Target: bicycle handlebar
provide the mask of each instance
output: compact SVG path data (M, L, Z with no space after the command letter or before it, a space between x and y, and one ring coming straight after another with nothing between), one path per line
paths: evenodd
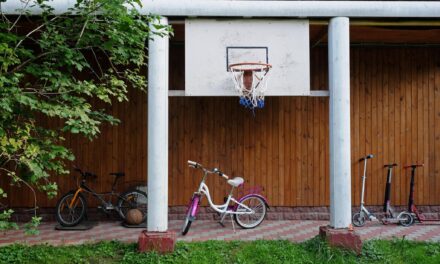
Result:
M188 160L188 163L190 167L196 168L203 167L202 165L194 161Z
M212 172L215 173L216 173L220 176L226 179L227 181L229 178L230 177L220 171L219 169L215 168L214 168Z
M97 178L97 175L93 173L89 172L83 172L81 169L74 165L73 168L74 166L74 170L81 174L81 175L84 179L88 177L95 178Z
M229 176L220 171L219 169L215 168L211 170L209 170L205 168L200 164L194 161L188 160L188 162L189 166L197 169L199 168L203 170L204 172L212 174L214 173L217 174L227 180L229 179Z

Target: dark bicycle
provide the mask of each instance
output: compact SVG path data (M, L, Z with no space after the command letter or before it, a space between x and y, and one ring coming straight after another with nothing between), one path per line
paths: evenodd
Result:
M71 227L77 225L83 220L86 214L87 206L87 202L83 194L84 193L89 193L101 203L101 207L106 213L113 210L117 211L122 220L126 219L127 212L131 209L138 209L142 214L142 222L145 222L147 215L147 194L139 190L130 190L123 193L116 192L115 187L119 178L126 176L123 172L110 173L110 175L115 177L110 192L97 193L94 190L87 186L87 180L97 178L97 175L89 172L84 172L76 167L74 168L81 176L81 180L78 185L78 189L67 192L57 203L56 208L56 219L61 226ZM115 206L112 202L113 197L117 197L117 202ZM107 201L104 199L108 197Z

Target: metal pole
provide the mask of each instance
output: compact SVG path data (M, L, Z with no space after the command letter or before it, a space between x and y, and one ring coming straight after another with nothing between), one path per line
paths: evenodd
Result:
M218 0L214 1L200 0L141 0L142 7L138 8L140 13L144 15L153 14L158 14L166 16L188 16L193 17L197 16L206 17L299 17L303 18L308 17L316 17L320 18L327 17L363 17L367 18L380 17L391 17L436 18L440 17L440 3L435 1L232 1ZM9 0L0 4L3 14L20 14L23 7L33 15L40 14L44 11L36 5L25 4L27 1ZM76 2L75 0L54 0L47 3L46 4L54 8L54 14L61 14L67 12L69 8L73 7ZM133 7L127 5L128 9Z
M348 228L351 222L351 163L350 140L350 75L349 71L350 67L349 54L349 18L345 17L335 17L330 20L329 27L329 39L328 43L329 55L329 85L330 95L329 99L330 113L330 122L329 126L330 132L330 226L334 228Z
M362 183L361 200L361 206L365 205L364 204L364 196L365 188L366 174L367 162L367 158L365 158L364 163L364 170L362 178Z
M153 36L149 41L148 94L148 207L147 232L165 232L168 228L168 83L169 53L169 41L168 37ZM165 25L169 24L166 17L160 19L160 24ZM151 31L157 31L154 27L150 25Z

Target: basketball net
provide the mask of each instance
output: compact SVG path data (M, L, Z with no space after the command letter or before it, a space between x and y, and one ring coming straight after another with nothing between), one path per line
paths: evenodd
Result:
M267 80L269 72L272 67L270 64L258 63L241 63L233 64L229 65L229 70L232 76L236 90L239 92L240 100L240 104L246 107L251 109L260 108L264 108L264 94L267 88Z

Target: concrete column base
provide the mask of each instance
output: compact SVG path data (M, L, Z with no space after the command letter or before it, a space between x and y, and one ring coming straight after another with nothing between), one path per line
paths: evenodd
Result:
M176 241L176 237L177 237L175 232L168 231L164 232L148 232L144 229L139 236L138 241L138 252L144 252L155 251L163 254L165 253L169 253L174 251Z
M358 255L361 254L362 248L362 241L359 235L355 231L351 231L347 229L334 229L329 226L321 226L319 229L319 233L321 238L326 239L328 243L332 246L339 247L351 250L357 253Z

